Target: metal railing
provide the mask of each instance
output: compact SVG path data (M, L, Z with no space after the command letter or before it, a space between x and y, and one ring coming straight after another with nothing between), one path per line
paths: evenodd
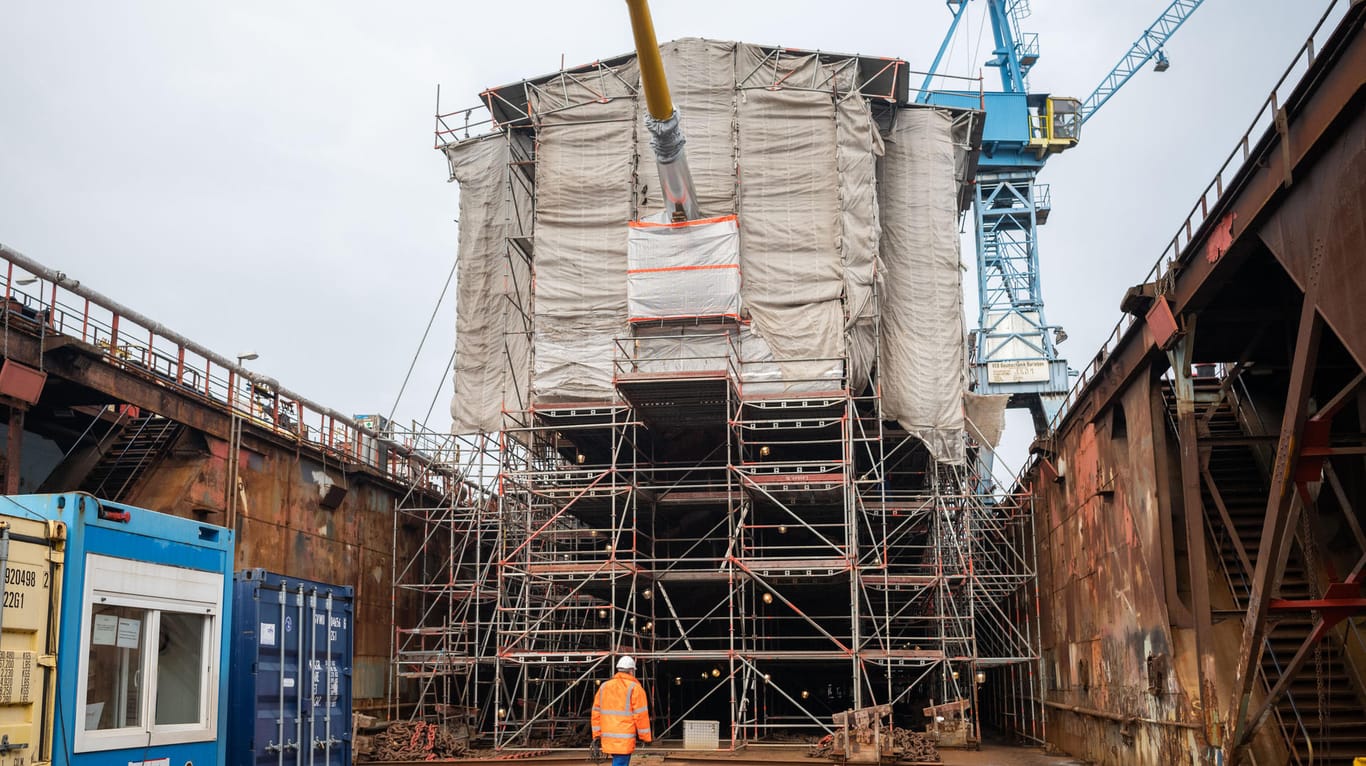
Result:
M390 428L366 429L354 419L285 389L276 380L249 370L89 288L60 271L53 270L0 243L6 331L14 331L23 323L47 336L58 336L79 341L101 355L107 364L252 424L256 428L304 445L339 464L365 466L399 483L419 485L440 493L452 489L458 478L441 468L451 447L450 436L415 425L396 438Z
M1216 210L1228 190L1233 187L1238 175L1248 168L1260 141L1257 136L1274 132L1275 114L1296 88L1315 60L1321 33L1331 34L1340 18L1346 14L1352 0L1333 0L1257 112L1250 125L1197 200L1189 213L1144 279L1144 283L1156 283L1160 288L1174 280L1176 266L1190 256L1191 247L1203 239L1211 212ZM1049 433L1055 433L1069 415L1071 408L1080 398L1134 325L1138 323L1138 317L1125 313L1120 319L1093 359L1081 373L1049 426Z
M439 86L434 121L434 148L439 150L468 140L481 138L507 128L537 128L546 116L593 103L599 103L612 98L598 94L580 103L565 103L553 108L536 110L529 104L514 103L505 98L499 88L485 91L479 104L443 112ZM909 81L919 74L941 82L940 87L930 88L909 85L907 99L914 104L924 96L947 94L958 98L976 92L976 110L985 111L985 91L983 77L923 72L909 69L904 61L889 59L886 68L900 69ZM735 83L736 90L755 89L830 90L828 81L815 88L787 82L755 84ZM577 81L584 72L580 68L560 71L534 82L530 80L521 83L528 92L537 89L560 76ZM855 93L870 100L887 101L895 94L873 92L857 89ZM492 108L496 105L518 115L504 122L494 116ZM612 68L601 62L593 65L595 72L601 73ZM953 90L950 85L962 84L962 90ZM783 49L775 49L773 55L780 55ZM802 52L796 55L813 55L814 52ZM851 63L858 59L849 57ZM959 108L971 108L964 104Z

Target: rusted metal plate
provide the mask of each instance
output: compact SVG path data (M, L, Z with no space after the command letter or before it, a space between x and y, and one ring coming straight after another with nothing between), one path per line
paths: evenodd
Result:
M1364 294L1362 246L1366 239L1366 115L1358 115L1311 168L1299 176L1292 192L1260 230L1261 238L1303 291L1308 281L1310 269L1316 257L1320 260L1319 310L1326 322L1360 366L1366 367L1366 302Z
M1209 237L1205 245L1205 258L1208 263L1215 264L1230 248L1233 241L1233 226L1237 216L1236 212L1231 212L1223 217L1211 230Z
M1179 335L1179 326L1171 310L1171 306L1165 298L1158 296L1144 315L1153 341L1160 349L1169 349Z
M41 396L47 377L47 373L20 363L7 357L0 368L0 394L31 405L36 404Z
M1169 488L1154 479L1157 463L1168 457L1156 454L1154 432L1167 428L1164 413L1153 411L1149 376L1139 375L1113 395L1110 407L1056 436L1056 450L1066 469L1062 482L1038 482L1035 487L1036 507L1040 513L1038 549L1046 701L1076 710L1048 710L1048 740L1067 751L1103 764L1199 762L1198 719L1189 703L1201 694L1195 672L1168 673L1158 678L1158 693L1150 692L1149 656L1173 657L1191 643L1190 633L1174 630L1168 614L1164 551L1172 548L1171 527L1160 518L1168 507L1158 497ZM1075 711L1102 711L1110 718Z

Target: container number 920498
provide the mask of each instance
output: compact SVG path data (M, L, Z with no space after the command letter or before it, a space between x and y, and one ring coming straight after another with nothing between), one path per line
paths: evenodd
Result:
M7 586L36 587L38 580L38 572L35 570L16 567L10 567L5 570L5 583ZM43 572L43 588L48 587L48 581L49 573Z
M4 593L3 608L10 609L24 609L26 597L26 590L38 587L40 579L43 588L48 588L50 573L19 567L6 567L4 579L6 588Z

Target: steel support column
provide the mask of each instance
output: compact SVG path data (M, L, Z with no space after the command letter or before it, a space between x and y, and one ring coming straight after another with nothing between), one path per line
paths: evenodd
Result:
M1192 612L1194 620L1202 730L1207 743L1218 746L1221 733L1217 724L1217 701L1213 680L1216 675L1204 517L1201 487L1201 464L1199 442L1199 425L1196 417L1194 386L1191 377L1191 353L1194 343L1195 317L1187 317L1185 335L1168 351L1177 397L1178 431L1181 468L1181 480Z
M1179 593L1175 555L1173 520L1175 516L1170 488L1174 480L1167 459L1170 440L1165 420L1154 418L1152 433L1154 455L1162 457L1153 461L1161 542L1161 571L1169 624L1175 628L1190 628L1194 626L1194 615ZM1161 388L1150 384L1149 405L1152 412L1163 412L1166 406Z
M8 426L7 450L5 464L5 494L12 495L18 494L21 474L21 462L24 420L24 410L15 404L11 404Z
M1301 309L1287 396L1278 441L1266 511L1238 657L1230 716L1232 734L1225 744L1226 762L1232 766L1239 762L1255 728L1248 714L1256 672L1261 662L1269 604L1274 587L1282 573L1292 537L1295 515L1292 511L1295 470L1298 463L1305 423L1308 419L1307 404L1313 381L1323 323L1317 309L1321 255L1319 249L1311 266Z

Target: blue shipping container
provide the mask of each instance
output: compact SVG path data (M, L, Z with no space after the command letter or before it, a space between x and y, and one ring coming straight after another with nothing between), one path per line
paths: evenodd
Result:
M62 587L53 733L53 763L57 766L204 766L223 763L228 699L226 626L231 623L233 536L226 528L96 499L83 493L7 497L6 514L65 523L68 531Z
M351 766L352 721L353 589L278 575L257 569L237 573L235 583L227 762L231 766Z

